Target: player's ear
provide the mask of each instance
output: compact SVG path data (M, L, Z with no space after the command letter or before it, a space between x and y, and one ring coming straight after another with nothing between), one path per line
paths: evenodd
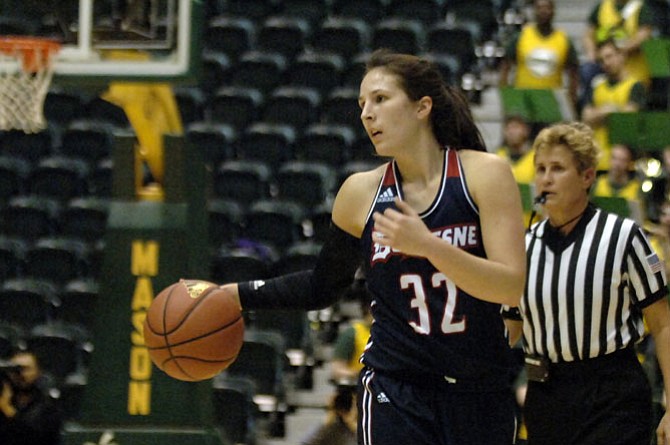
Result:
M429 118L433 103L431 96L424 96L417 101L417 114L419 118Z

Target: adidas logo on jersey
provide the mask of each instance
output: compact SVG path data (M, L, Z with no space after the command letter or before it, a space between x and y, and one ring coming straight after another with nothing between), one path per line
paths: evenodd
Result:
M387 189L380 195L379 195L376 201L378 203L386 203L394 201L395 197L394 193L391 189Z
M378 403L390 403L390 401L384 392L382 392L378 394L376 398Z

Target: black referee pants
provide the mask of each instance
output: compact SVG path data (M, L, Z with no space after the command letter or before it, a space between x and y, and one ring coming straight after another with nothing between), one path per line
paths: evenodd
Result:
M650 445L652 436L652 408L650 383L631 348L603 357L574 363L554 365L550 370L549 380L545 382L529 382L524 411L524 418L528 430L528 445Z

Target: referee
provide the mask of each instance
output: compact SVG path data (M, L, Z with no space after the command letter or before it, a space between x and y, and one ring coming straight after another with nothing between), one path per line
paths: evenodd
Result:
M650 385L634 351L634 345L644 334L644 318L654 339L659 364L664 378L666 394L670 394L670 312L664 268L639 227L634 221L601 211L589 203L589 191L595 179L598 151L589 128L580 123L554 125L541 131L534 143L537 201L543 205L546 219L532 226L526 236L528 272L525 291L519 307L504 311L512 345L522 336L528 382L524 413L530 445L608 444L649 445L653 434L651 394ZM670 445L670 414L666 412L656 430L658 445Z

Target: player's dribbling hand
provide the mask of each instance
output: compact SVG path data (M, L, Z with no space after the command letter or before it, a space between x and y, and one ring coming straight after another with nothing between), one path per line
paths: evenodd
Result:
M236 301L240 308L240 310L242 310L242 306L241 305L239 296L238 285L235 283L228 283L230 284L226 284L219 286L221 290L228 294Z
M418 213L408 204L396 197L395 202L397 209L388 208L383 213L375 212L373 215L374 224L373 241L385 246L389 246L402 252L408 255L417 256L424 256L422 253L424 244L430 241L433 236L421 219Z

